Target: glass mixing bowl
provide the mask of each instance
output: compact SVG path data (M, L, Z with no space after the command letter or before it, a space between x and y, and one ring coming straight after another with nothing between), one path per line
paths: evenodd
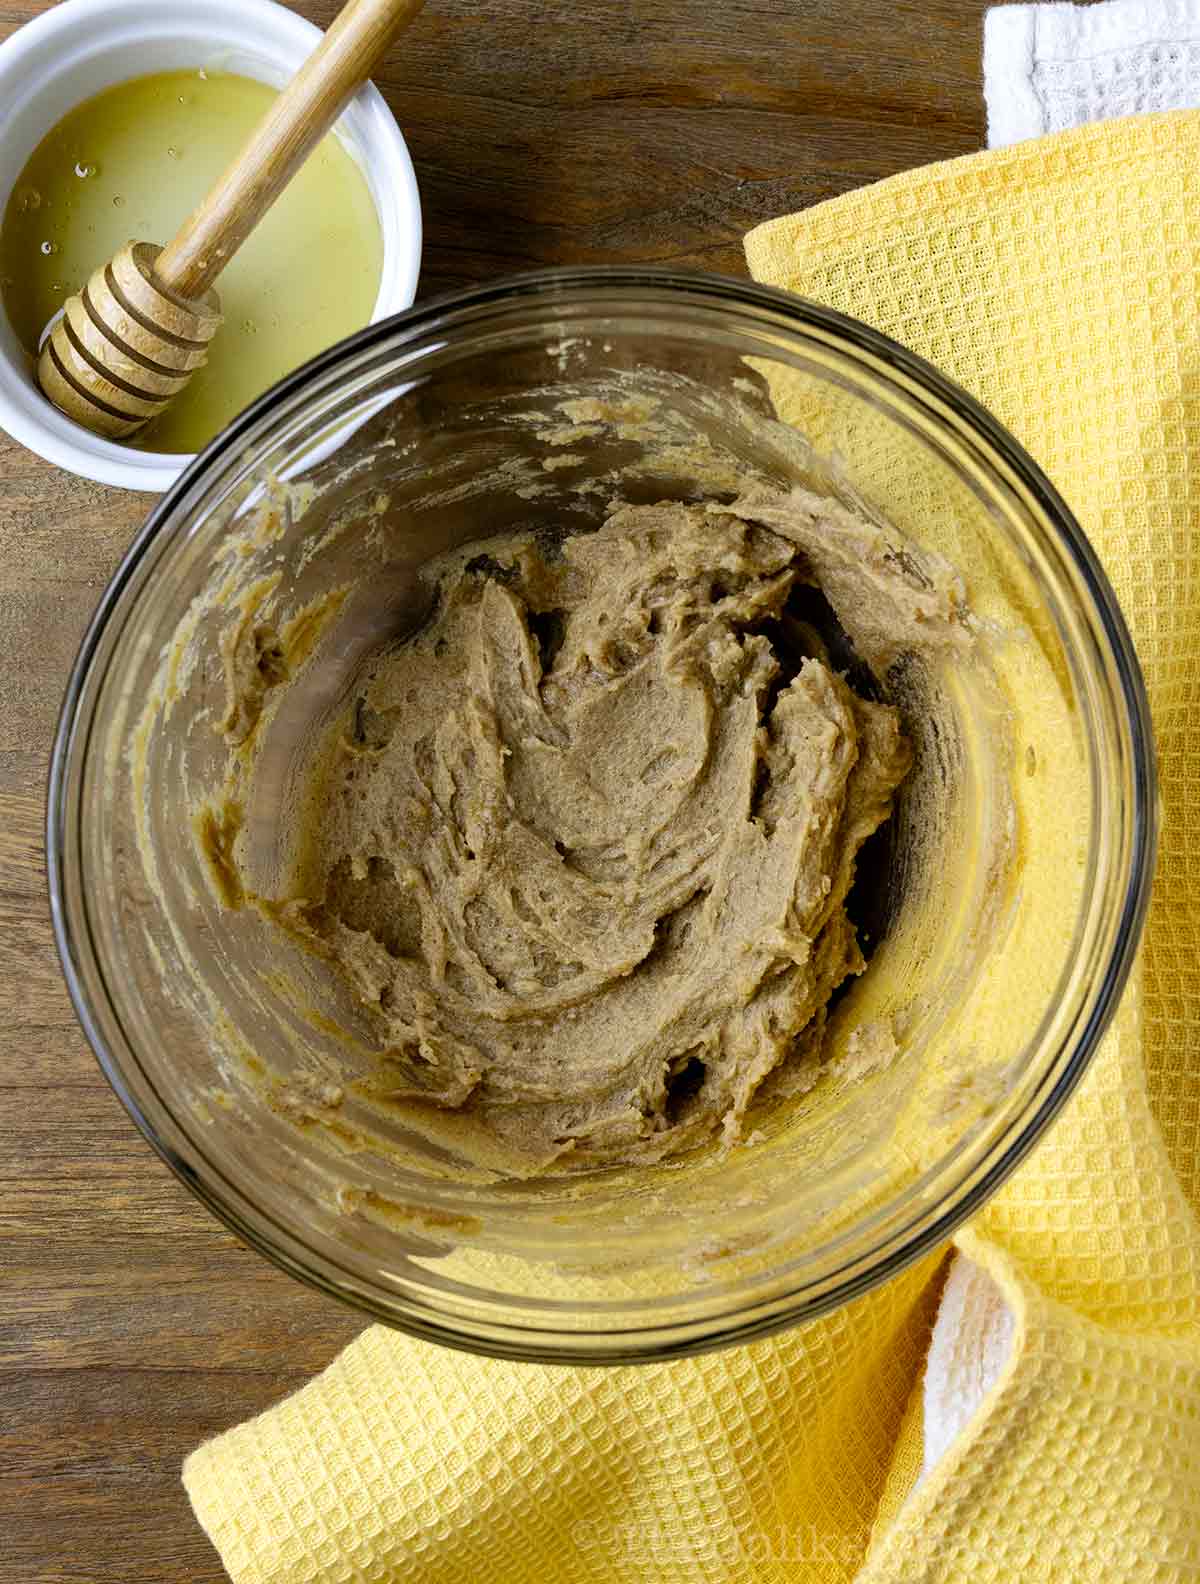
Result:
M49 783L49 877L58 947L78 1014L108 1078L153 1146L206 1205L282 1268L372 1315L419 1335L483 1352L556 1361L644 1360L743 1339L817 1314L880 1282L947 1236L1013 1169L1070 1093L1095 1049L1135 955L1151 873L1155 826L1153 752L1143 683L1114 595L1070 512L1028 456L974 401L901 346L825 308L742 282L640 268L542 272L426 304L348 340L277 386L210 446L151 515L101 601L68 687ZM308 744L370 652L420 623L429 606L421 565L445 548L516 528L594 528L612 500L728 499L748 482L814 487L887 524L901 555L939 550L963 573L976 623L976 651L952 662L902 656L879 681L905 712L918 760L857 902L873 960L835 1009L817 1086L755 1119L745 1142L648 1168L489 1181L413 1125L412 1115L358 1098L353 1082L369 1039L347 1047L347 990L247 909L229 910L197 845L196 825L227 773L221 647L237 601L252 598L294 632L334 589L347 591L335 619L310 633L303 676L262 719L256 798L242 825L243 862L266 877L280 869L279 812L295 795Z

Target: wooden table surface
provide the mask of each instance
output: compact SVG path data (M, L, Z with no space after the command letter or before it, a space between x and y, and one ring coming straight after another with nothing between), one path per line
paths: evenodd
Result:
M58 971L44 890L42 793L59 698L81 634L102 588L151 501L61 474L0 434L0 1302L0 1584L215 1582L226 1576L190 1513L178 1478L181 1459L195 1443L273 1403L317 1372L361 1327L359 1319L272 1269L211 1219L150 1152L104 1082L77 1027ZM982 0L604 0L433 0L377 78L409 141L423 196L426 233L422 294L538 265L649 260L744 274L740 237L753 224L918 164L978 149L984 136L979 67ZM50 3L46 0L0 0L0 40ZM292 7L324 27L337 9L332 0L301 0Z

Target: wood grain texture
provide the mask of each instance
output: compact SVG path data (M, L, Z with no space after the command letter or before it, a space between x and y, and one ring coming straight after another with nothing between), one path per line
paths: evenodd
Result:
M208 1217L149 1151L104 1083L77 1028L57 970L45 900L41 832L45 766L64 681L89 614L149 501L60 474L0 436L0 1143L0 1584L214 1584L225 1575L189 1512L177 1476L182 1455L201 1439L267 1406L317 1372L359 1329L359 1320L275 1271ZM423 294L539 264L661 260L743 274L740 237L750 225L911 166L979 148L984 133L978 71L983 0L598 0L510 0L487 8L466 0L432 0L375 75L410 141L427 219ZM0 0L0 38L45 8L49 0ZM326 27L336 0L303 0L294 8Z

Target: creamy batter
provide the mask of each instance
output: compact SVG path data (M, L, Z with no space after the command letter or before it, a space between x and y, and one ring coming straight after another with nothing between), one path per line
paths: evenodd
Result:
M872 525L833 503L799 492L744 497L730 507L669 505L617 509L594 535L490 541L435 563L436 607L423 629L373 662L324 745L296 837L289 894L259 902L269 919L299 937L349 979L378 1027L382 1094L417 1107L467 1111L524 1171L660 1160L716 1135L735 1141L752 1098L813 1064L833 992L865 964L846 902L861 845L887 818L912 756L897 710L840 675L811 616L815 587L878 678L903 651L962 640L958 583L942 564L910 562ZM274 664L270 631L234 629L226 649L229 739L243 743L287 669Z

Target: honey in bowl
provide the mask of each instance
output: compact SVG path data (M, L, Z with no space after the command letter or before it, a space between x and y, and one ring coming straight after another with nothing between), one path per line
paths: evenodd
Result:
M13 330L33 360L45 325L94 272L132 239L166 243L241 147L276 95L258 81L214 70L184 70L139 77L112 87L77 107L46 136L25 165L9 198L0 229L0 296ZM333 132L322 141L222 274L217 286L225 322L210 348L208 361L164 412L125 444L158 453L189 453L201 449L246 405L292 369L370 321L382 276L382 235L366 177Z

